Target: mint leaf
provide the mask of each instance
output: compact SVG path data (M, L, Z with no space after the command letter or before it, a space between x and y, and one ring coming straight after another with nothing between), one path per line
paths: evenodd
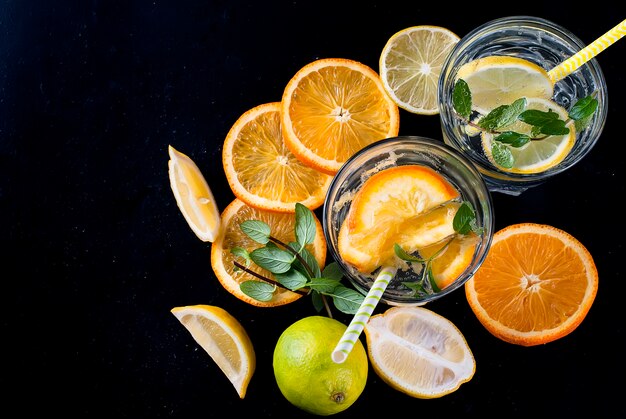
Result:
M336 308L340 311L347 314L356 314L361 304L364 299L364 296L356 291L348 288L342 285L338 285L333 292L333 294L327 294L333 298L333 302Z
M519 133L512 131L505 131L493 139L502 143L508 144L516 148L520 147L524 145L530 141L530 137L528 135Z
M294 291L305 286L308 280L306 276L296 269L292 268L287 271L283 273L275 273L274 276L279 283L292 291Z
M240 257L246 260L246 265L248 265L250 261L250 257L248 252L246 249L237 246L230 249L230 252L237 257Z
M588 127L593 119L593 115L590 115L586 117L581 119L579 119L574 121L575 130L578 132L581 132Z
M268 245L268 246L256 249L251 252L250 256L253 262L263 268L275 274L278 274L286 272L290 269L294 258L291 253L277 247Z
M456 112L464 118L469 120L471 113L471 103L472 101L471 92L467 83L463 79L459 79L455 84L452 95L453 106Z
M333 262L331 263L326 265L322 272L321 276L332 279L341 280L344 275L343 271L337 262Z
M339 280L327 278L314 278L306 285L313 290L326 294L332 293L336 287L340 284Z
M502 105L494 109L478 121L478 125L482 128L489 131L494 131L498 129L512 124L524 110L527 102L526 98L521 98L508 105Z
M306 263L311 269L313 273L312 277L320 277L321 273L319 265L315 257L305 248L303 248L298 252L303 259L304 259ZM299 269L303 272L307 272L306 268L302 264L297 258L293 263L293 266ZM289 245L292 249L298 247L298 243L294 242L290 242Z
M249 280L251 281L245 281L240 284L240 290L245 294L259 301L269 301L273 298L273 294L276 288L275 286L261 281Z
M569 117L575 121L582 120L590 116L597 110L598 104L598 100L591 96L587 96L582 98L576 102L569 112Z
M412 262L425 263L425 260L423 259L408 253L402 247L396 243L394 243L394 252L396 256L405 261Z
M471 225L471 221L475 220L476 216L474 210L469 202L463 201L461 205L457 211L453 219L453 229L458 233L464 235L472 231Z
M296 220L295 229L295 233L296 241L301 245L298 247L303 247L308 244L313 243L314 239L315 239L316 229L315 221L312 213L310 209L300 203L296 203L295 208L295 216Z
M558 120L558 114L552 110L546 111L542 111L534 109L523 111L518 117L519 120L526 123L530 125L538 126L542 126L554 120Z
M565 135L569 133L569 129L565 125L565 121L558 119L549 122L543 125L541 125L540 130L541 133L547 135Z
M255 220L246 220L240 224L241 230L249 237L253 240L261 244L267 244L269 240L270 233L270 229L269 225L261 221Z
M314 308L318 313L321 312L324 307L323 297L322 296L319 292L313 291L311 294L311 298Z
M497 141L492 141L492 155L494 159L497 164L505 168L509 168L513 167L514 160L513 156L511 152L507 146Z

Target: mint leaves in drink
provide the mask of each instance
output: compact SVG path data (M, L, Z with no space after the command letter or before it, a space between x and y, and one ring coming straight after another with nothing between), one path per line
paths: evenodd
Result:
M511 168L514 164L514 159L510 147L519 148L531 141L540 141L554 135L567 135L570 130L567 125L574 120L574 127L579 132L585 129L589 124L598 106L598 101L591 95L578 100L568 112L568 119L564 120L555 112L551 110L545 111L534 109L527 109L527 99L522 97L510 104L498 106L485 115L481 115L472 122L472 96L468 85L463 79L459 79L455 84L452 96L454 110L467 124L479 130L495 135L491 152L496 163L505 168ZM516 132L505 128L520 120L530 127L526 132Z
M235 261L234 265L259 279L245 281L240 284L241 291L252 298L261 301L270 301L279 287L306 295L311 294L313 304L318 312L326 308L328 315L332 316L326 297L331 298L335 307L340 311L347 314L355 314L365 297L356 291L346 287L341 283L343 273L336 262L329 263L322 271L314 256L305 247L314 242L316 233L315 220L310 209L299 203L295 204L295 226L294 230L295 242L284 243L271 235L271 227L260 220L246 220L240 224L241 230L250 238L263 246L249 252L242 247L233 247L230 252L243 262ZM265 277L248 268L253 263L270 272L272 277Z

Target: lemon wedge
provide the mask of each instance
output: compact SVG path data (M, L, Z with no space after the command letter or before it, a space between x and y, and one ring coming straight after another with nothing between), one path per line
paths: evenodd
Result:
M209 186L197 165L186 155L176 150L170 145L168 149L170 159L168 163L170 184L178 206L189 226L199 239L206 242L213 242L217 236L220 228L220 214L212 192Z
M372 366L377 375L393 388L413 397L426 399L442 397L455 391L464 383L472 379L476 366L474 357L464 337L454 324L442 316L422 307L410 306L397 306L389 309L383 313L372 316L364 329L367 341L368 355Z
M206 305L194 305L190 306L175 307L171 311L190 333L194 339L212 358L234 386L241 399L245 397L248 386L256 367L256 359L255 352L248 334L238 320L221 307Z

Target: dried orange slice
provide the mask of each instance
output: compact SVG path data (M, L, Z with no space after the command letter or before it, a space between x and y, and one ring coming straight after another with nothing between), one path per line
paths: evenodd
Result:
M404 165L381 170L366 180L353 199L347 216L340 229L338 240L338 249L342 258L363 273L370 273L380 266L394 265L393 243L401 245L405 251L412 252L442 240L454 234L452 221L460 203L451 201L459 199L459 192L442 176L429 167L418 165Z
M590 310L598 289L598 274L593 258L583 244L566 232L548 225L529 223L522 223L509 226L495 233L487 257L475 274L465 285L466 296L471 307L480 322L495 336L510 343L526 346L544 344L566 336L578 327Z
M203 305L174 307L171 312L187 330L193 338L211 357L233 385L241 399L245 397L247 389L255 370L256 364L256 355L250 338L246 331L239 321L225 310L217 306Z
M357 61L338 58L326 58L309 63L299 70L289 81L282 96L282 117L283 135L287 146L302 162L327 174L334 175L345 161L357 151L374 142L385 138L397 136L399 129L399 108L386 93L379 76L373 69Z
M299 299L303 295L278 287L271 301L260 301L250 297L241 291L239 286L241 282L251 280L259 280L255 276L241 270L237 270L234 265L235 256L229 251L234 247L242 247L250 252L261 245L251 239L241 231L240 224L247 220L258 220L270 225L271 235L284 243L294 242L295 214L274 212L251 207L239 199L235 199L223 211L221 217L221 232L211 246L211 266L219 281L226 290L239 299L251 305L262 307L271 307L284 305ZM314 242L306 247L315 258L322 269L326 259L326 242L321 224L314 213L316 232ZM270 272L252 263L248 268L261 275L271 278Z
M323 202L332 177L303 164L284 144L281 132L280 112L281 108L279 102L271 102L254 107L246 112L233 124L226 137L222 151L223 165L228 182L235 196L253 207L280 212L295 212L295 204L300 203L313 210L319 207Z

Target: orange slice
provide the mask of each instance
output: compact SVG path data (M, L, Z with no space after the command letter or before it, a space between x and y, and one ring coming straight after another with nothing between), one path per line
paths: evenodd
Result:
M338 249L342 258L363 273L370 273L378 267L385 265L395 265L394 258L393 243L399 243L406 252L413 252L418 249L440 241L454 233L452 222L459 204L455 202L449 202L459 198L459 192L446 179L429 167L418 165L404 165L382 170L366 180L353 199L349 212L340 229L338 240Z
M451 242L442 253L438 255L432 260L431 269L433 278L440 289L444 289L458 278L471 263L479 237L471 233L467 235L458 235L453 238ZM422 258L429 258L441 250L444 243L439 242L417 250Z
M268 301L260 301L248 296L240 290L239 284L245 281L259 279L247 272L236 269L234 263L235 257L230 250L234 247L242 247L250 252L262 245L251 239L241 231L240 224L247 220L258 220L270 225L271 235L284 243L294 242L295 214L274 212L251 207L239 199L235 199L223 211L221 217L221 232L211 246L211 266L219 281L226 290L239 299L251 305L262 307L271 307L285 305L298 299L303 295L283 288L277 288L272 299ZM320 267L324 267L326 256L326 242L321 224L314 213L316 230L315 241L306 248L314 256ZM255 272L268 278L272 277L270 272L252 263L248 268ZM239 259L239 263L245 263Z
M332 177L303 164L284 144L281 132L280 111L280 103L274 102L257 106L244 113L232 126L224 142L222 153L224 170L229 184L235 196L253 207L280 212L295 212L295 204L298 202L313 210L319 207L323 202Z
M485 260L474 276L465 285L466 296L473 311L485 328L495 336L510 343L526 346L544 344L566 336L578 327L590 310L598 289L598 273L592 257L583 244L566 232L548 225L529 223L522 223L509 226L495 233L490 249Z
M345 161L360 149L374 142L385 138L397 136L399 129L399 109L387 94L378 74L368 66L356 61L338 58L327 58L312 62L300 69L287 84L282 97L282 117L283 135L287 146L302 162L325 173L334 175Z

